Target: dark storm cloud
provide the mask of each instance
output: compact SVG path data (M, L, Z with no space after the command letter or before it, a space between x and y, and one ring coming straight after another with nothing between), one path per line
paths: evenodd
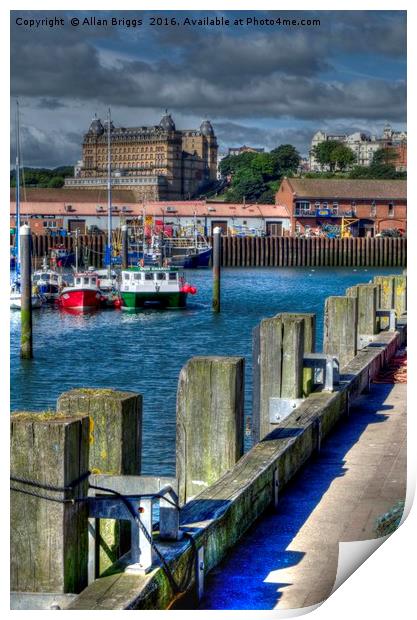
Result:
M47 97L40 99L37 104L37 107L41 109L54 110L61 108L67 107L65 103L55 98L45 98Z
M273 129L250 126L229 122L219 122L215 124L216 134L220 142L225 145L232 146L238 146L245 144L255 147L265 147L268 151L282 144L289 143L302 150L306 143L311 142L312 130L309 128L290 128Z
M247 142L244 137L234 139L233 127L250 125L255 133L256 119L262 119L261 127L269 124L269 129L259 129L259 144L270 145L266 134L279 135L273 128L283 119L305 124L305 128L294 133L294 141L310 141L307 135L309 123L337 122L341 119L351 119L351 125L386 121L405 122L405 84L402 73L405 57L405 12L308 12L307 17L319 17L323 24L318 28L235 29L213 30L202 28L163 28L131 30L65 27L58 29L28 30L12 25L12 94L26 98L28 126L34 128L40 122L34 110L72 109L71 123L75 134L79 130L78 145L86 125L86 109L89 118L96 108L110 105L115 109L137 109L137 116L154 111L156 123L162 109L167 107L183 119L209 117L224 129L222 141ZM367 79L361 78L362 62L370 60L378 66L378 77ZM39 140L31 143L35 160L39 160L44 152ZM263 15L298 16L299 12L264 12ZM391 63L394 76L384 76L384 63ZM53 128L43 126L44 135L52 135ZM36 17L45 16L44 12L33 12ZM69 143L67 151L73 154L74 148ZM56 149L62 141L55 136ZM120 115L120 124L126 124Z
M42 131L30 126L22 126L20 134L21 150L21 165L32 167L56 167L62 165L67 165L78 160L80 156L80 137L78 133L71 132L51 131ZM16 153L16 140L14 135L11 140L11 152Z

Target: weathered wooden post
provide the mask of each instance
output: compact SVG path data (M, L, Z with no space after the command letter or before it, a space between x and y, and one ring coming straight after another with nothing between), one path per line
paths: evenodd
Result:
M360 284L349 288L345 291L348 297L353 297L357 299L357 348L361 349L367 346L372 340L374 335L378 333L376 312L378 307L378 286L375 284Z
M387 310L394 308L394 276L375 276L373 279L374 283L378 285L379 289L378 300L378 308ZM380 329L384 329L388 327L389 323L389 317L379 317L379 325Z
M87 584L88 546L88 515L86 503L71 500L87 496L88 490L88 476L89 424L87 416L65 417L55 413L25 413L12 413L11 423L11 590L19 592L79 593Z
M212 260L213 280L212 303L212 311L219 314L221 307L221 227L215 227L213 231L213 239Z
M314 353L316 345L316 315L313 313L281 313L282 318L295 319L302 319L304 324L304 342L303 353ZM310 368L303 368L303 385L302 396L305 397L313 391L314 381L314 371Z
M141 468L142 406L142 395L131 392L123 392L110 389L92 389L82 388L68 391L60 395L57 402L57 410L66 415L81 413L88 414L90 421L90 445L89 468L94 473L121 475L140 474ZM99 572L101 573L117 560L129 547L128 529L123 522L105 519L100 519L100 547Z
M21 339L20 356L24 359L30 359L33 357L32 340L32 293L31 270L31 233L29 225L23 225L20 229L20 252L21 274L20 288L21 296Z
M122 257L121 265L122 269L127 269L128 267L128 227L125 223L121 228L122 234Z
M243 453L244 421L243 409L244 405L244 357L192 357L180 371L177 396L176 465L177 476L179 480L179 498L181 503L186 502L215 482L236 463Z
M394 306L397 315L397 319L406 312L407 308L407 279L406 275L395 275L394 278Z
M252 425L254 442L260 441L276 427L271 418L271 399L280 399L295 400L307 395L312 389L313 381L312 370L307 374L303 368L303 358L304 352L313 352L315 336L315 314L299 314L283 313L271 318L263 320L253 331L253 398Z
M323 345L323 349L324 353L336 356L339 360L340 368L346 365L356 355L357 349L357 299L354 297L332 296L325 300L324 332Z

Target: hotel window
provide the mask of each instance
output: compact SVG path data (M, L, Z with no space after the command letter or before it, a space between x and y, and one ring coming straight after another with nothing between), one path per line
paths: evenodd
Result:
M376 215L376 202L374 201L372 201L370 209L370 215L371 217L375 217Z
M390 217L394 217L394 203L389 203L388 208L388 216Z
M351 203L351 209L352 215L356 215L356 203L357 202L353 201Z
M333 202L332 208L332 212L335 216L336 215L338 214L338 210L339 206L338 202Z

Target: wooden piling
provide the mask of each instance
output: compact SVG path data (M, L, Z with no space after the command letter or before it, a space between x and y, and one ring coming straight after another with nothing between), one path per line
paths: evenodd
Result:
M20 229L20 265L21 269L20 278L21 308L21 334L20 357L24 359L31 359L33 356L32 321L32 292L31 269L31 234L29 225L23 225Z
M303 364L304 342L304 321L301 319L290 317L283 315L282 363L281 382L281 398L297 399L302 397L303 389Z
M57 402L57 411L70 416L77 413L89 414L90 422L90 445L89 468L95 473L122 475L141 474L142 395L131 392L124 392L108 389L92 389L82 388L68 391L60 395ZM127 525L113 520L101 519L100 524L100 535L99 572L101 573L117 560L127 549L129 538Z
M282 349L283 331L281 314L277 316L265 319L253 330L253 396L252 419L252 431L254 444L258 442L270 432L271 428L269 413L269 398L274 397L281 397Z
M394 276L376 276L373 278L373 282L378 285L378 307L381 309L394 309ZM389 317L379 317L378 321L380 330L385 329L389 326Z
M244 399L244 357L192 357L180 371L177 395L176 467L177 476L179 480L179 502L184 503L215 482L236 463L243 453L244 419L243 411Z
M357 344L358 350L367 345L374 335L378 333L376 311L378 307L378 286L375 284L361 284L351 287L346 290L346 296L357 298Z
M336 356L339 360L341 368L347 364L356 354L357 350L357 299L354 297L332 296L325 300L324 332L323 347L324 353Z
M395 275L394 278L394 307L398 318L407 311L407 279L406 275Z
M87 586L88 551L87 527L88 519L86 502L62 503L63 499L70 500L88 495L88 474L89 425L87 416L77 416L65 417L55 413L12 413L11 420L11 489L11 517L11 591L27 592L78 593ZM73 486L72 492L68 487Z
M262 440L274 427L270 421L270 398L281 398L294 399L302 397L312 389L312 374L303 372L303 355L305 350L311 353L314 348L315 328L315 314L299 314L283 313L274 317L263 320L253 331L253 399L252 422L253 439L255 443Z
M212 305L212 312L219 313L221 309L221 227L215 227L213 233L212 265L213 275Z

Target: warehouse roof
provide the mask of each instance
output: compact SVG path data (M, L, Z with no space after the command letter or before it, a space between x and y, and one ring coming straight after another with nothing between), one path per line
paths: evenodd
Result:
M289 214L285 206L268 204L249 204L196 201L181 201L141 202L131 201L131 191L120 190L112 192L112 206L118 208L118 213L127 217L141 216L145 210L146 215L169 218L198 216L196 217L225 218L237 217L244 218L288 218ZM74 217L102 215L106 213L107 207L107 196L105 191L99 192L95 190L75 190L74 194L81 194L80 199L72 194L74 190L27 190L26 196L22 191L21 202L21 215L50 215ZM11 196L10 209L11 214L15 213L14 191ZM62 191L61 195L55 192ZM52 192L51 196L47 192Z
M406 180L382 180L354 179L324 179L302 178L285 178L284 183L286 181L296 196L300 198L365 199L385 199L406 200Z

